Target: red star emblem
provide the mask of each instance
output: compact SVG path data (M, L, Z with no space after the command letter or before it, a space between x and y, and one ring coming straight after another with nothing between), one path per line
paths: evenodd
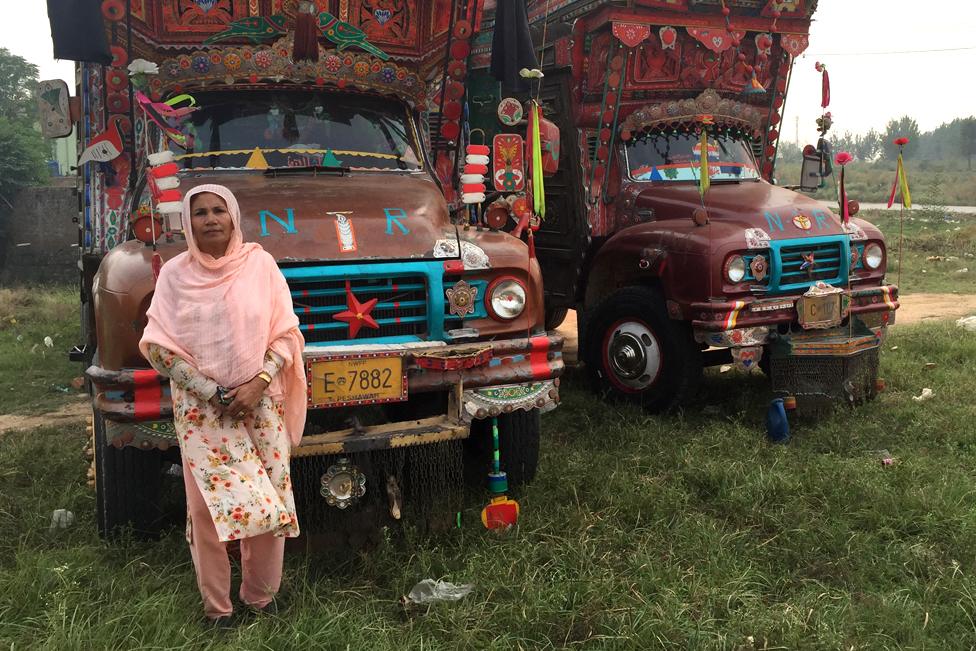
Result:
M374 298L362 304L352 292L350 282L346 281L347 310L334 315L334 319L346 322L349 326L349 338L355 339L359 331L364 325L373 329L379 329L379 324L369 314L379 300Z

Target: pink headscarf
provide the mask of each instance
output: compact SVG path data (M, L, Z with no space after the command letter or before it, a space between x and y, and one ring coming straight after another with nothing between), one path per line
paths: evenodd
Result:
M150 343L163 346L181 357L222 386L233 388L250 380L262 370L266 351L270 348L286 361L270 386L269 394L284 401L286 426L293 445L300 443L306 418L307 398L303 357L304 339L299 329L288 286L274 259L258 243L245 243L241 233L239 204L229 189L220 185L206 184L195 187L186 193L183 200L182 225L189 249L163 264L147 316L148 322L139 347L145 357ZM224 256L216 258L201 251L193 238L190 205L193 196L206 192L216 194L225 201L233 223L231 238Z

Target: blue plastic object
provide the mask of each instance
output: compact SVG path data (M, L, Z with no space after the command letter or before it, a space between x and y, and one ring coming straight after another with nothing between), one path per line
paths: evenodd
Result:
M772 400L767 411L766 420L767 435L770 440L775 443L785 443L789 441L790 437L790 431L785 409L782 398L777 398Z

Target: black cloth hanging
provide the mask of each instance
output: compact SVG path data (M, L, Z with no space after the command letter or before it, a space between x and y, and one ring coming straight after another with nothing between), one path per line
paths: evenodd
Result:
M494 77L506 87L518 91L528 90L529 86L526 80L519 76L519 70L523 68L533 69L540 68L531 38L525 0L498 0L495 12L495 22L492 43L490 70Z
M96 63L107 65L111 63L112 57L107 40L101 10L101 0L47 0L48 11L55 58Z

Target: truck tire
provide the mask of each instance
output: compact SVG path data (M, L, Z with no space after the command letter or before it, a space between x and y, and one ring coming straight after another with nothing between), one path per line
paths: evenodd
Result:
M562 324L566 318L568 313L568 308L547 308L545 312L545 328L548 332L554 330Z
M142 450L127 446L120 449L113 446L106 440L105 417L96 410L94 414L94 442L97 524L100 537L109 540L118 540L129 527L135 536L143 539L155 537L160 534L165 519L160 500L162 487L163 453L158 450Z
M528 411L520 410L498 416L500 463L500 469L506 472L509 486L515 488L530 483L535 477L539 461L541 424L539 409ZM491 417L472 422L470 435L465 444L465 458L466 474L471 484L484 486L492 464L493 451L491 424Z
M585 363L596 390L607 397L631 401L652 412L661 412L686 404L695 394L702 375L702 355L688 328L668 317L663 299L655 290L643 287L628 287L615 292L588 314L586 321Z

